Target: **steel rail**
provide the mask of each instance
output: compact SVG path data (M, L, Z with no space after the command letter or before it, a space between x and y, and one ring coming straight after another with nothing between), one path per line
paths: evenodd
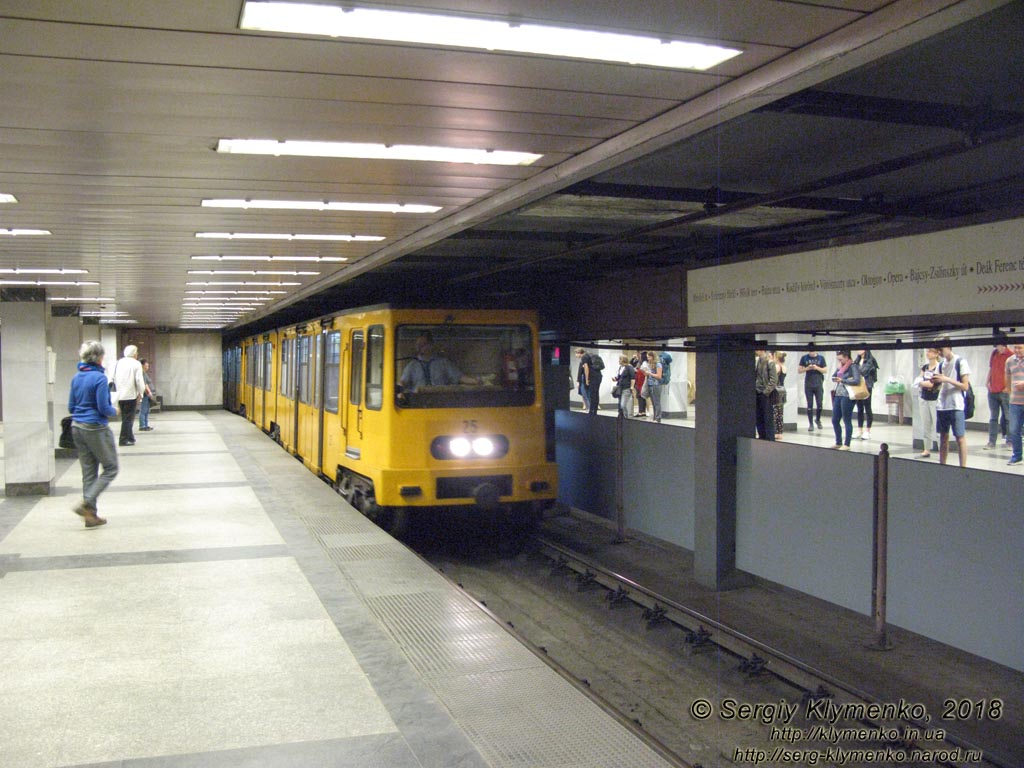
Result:
M539 535L534 538L540 547L540 552L560 565L565 565L589 581L595 582L610 590L609 599L626 598L641 606L655 618L663 618L688 631L699 643L710 642L747 662L758 660L756 666L801 690L809 697L827 696L840 703L882 704L881 699L801 660L654 591L631 579L608 568L588 557ZM981 751L983 763L1000 768L1020 768L1015 763L967 740L946 732L943 742L965 750ZM934 730L932 725L909 718L892 723L867 720L874 725L908 724L920 731ZM958 767L961 763L942 763ZM708 634L708 627L718 634Z

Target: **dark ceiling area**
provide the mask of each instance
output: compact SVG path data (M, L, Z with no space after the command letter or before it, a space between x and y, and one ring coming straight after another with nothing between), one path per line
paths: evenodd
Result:
M343 285L327 303L370 300L384 292L412 300L428 294L430 301L456 296L556 306L564 301L564 286L614 276L617 272L679 265L690 267L946 228L974 218L1012 218L1024 211L1024 6L1017 2L822 84L787 96L652 154L570 186L535 203L466 230Z

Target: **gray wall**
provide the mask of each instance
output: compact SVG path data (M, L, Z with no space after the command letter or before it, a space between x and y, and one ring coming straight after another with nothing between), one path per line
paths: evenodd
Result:
M1024 477L893 459L889 461L889 529L888 622L1024 672L1024 590L1021 583L1024 572ZM737 568L869 616L872 586L873 455L740 438L737 451ZM627 527L692 550L694 545L694 429L626 420L624 427L625 518ZM555 413L561 501L596 515L615 519L615 419L561 411Z
M694 432L693 428L659 425L639 420L624 420L623 435L624 514L626 527L692 550L694 545ZM556 411L556 458L559 468L560 502L611 520L615 519L615 475L616 419L594 416L580 412Z
M165 407L188 407L221 406L223 399L222 374L222 344L220 335L215 333L169 333L155 335L156 357L159 361L159 374L154 383Z
M908 461L889 462L889 582L888 619L892 623L1023 671L1024 667L1024 477Z
M737 568L870 616L872 583L873 456L740 438L737 453Z

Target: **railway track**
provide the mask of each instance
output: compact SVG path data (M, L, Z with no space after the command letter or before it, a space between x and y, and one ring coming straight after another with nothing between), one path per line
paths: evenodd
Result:
M831 765L926 764L956 767L1017 768L1018 764L948 733L916 704L880 701L868 693L653 591L556 542L540 537L528 560L463 563L447 558L431 559L472 595L585 686L591 688L624 718L634 721L682 765ZM601 620L602 613L609 624L588 629L588 622ZM637 659L623 662L626 654L637 651Z

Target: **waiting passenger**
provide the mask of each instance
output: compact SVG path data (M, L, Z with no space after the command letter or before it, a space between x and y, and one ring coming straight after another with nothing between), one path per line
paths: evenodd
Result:
M824 389L823 385L824 377L828 372L825 357L818 353L813 342L808 345L806 354L802 356L798 364L798 373L806 375L804 386L805 396L807 403L808 432L813 432L816 426L818 430L822 430L821 416L823 405L823 399Z
M983 447L987 450L995 449L1000 434L1009 447L1008 428L1010 392L1007 386L1005 375L1006 362L1014 353L1004 344L997 344L990 355L989 372L986 380L987 396L990 415L988 443Z
M859 384L862 378L849 350L840 350L837 354L837 367L832 376L834 382L832 423L836 442L833 448L841 450L849 450L852 438L852 415L854 402L847 387ZM841 428L845 428L845 438Z
M926 361L912 386L919 389L919 412L921 416L923 449L919 456L923 458L931 457L930 449L937 440L936 423L936 410L940 386L932 381L933 377L939 370L940 350L936 348L928 348L926 352Z
M642 418L646 417L646 409L647 399L649 395L649 389L645 388L646 375L647 371L646 355L642 353L638 356L633 356L630 361L635 371L635 387L637 406L637 418Z
M655 351L651 351L646 354L648 358L646 378L652 409L652 420L657 423L661 423L662 415L662 405L663 387L664 367L659 355Z
M475 377L465 376L449 359L434 355L434 341L430 331L423 331L415 339L416 357L407 364L401 375L399 382L405 391L416 392L422 387L462 384L480 384L481 380Z
M778 375L775 363L771 355L764 349L759 349L754 352L757 359L755 369L756 424L757 438L767 440L774 441L774 419L772 407L772 402L778 382Z
M958 445L959 461L961 467L967 467L967 449L965 407L965 395L970 385L970 369L966 360L954 354L948 339L944 339L941 348L942 359L939 371L932 380L941 384L937 408L937 425L939 445L939 459L941 464L946 464L948 452L948 436L951 429Z
M1022 459L1022 422L1024 422L1024 343L1013 344L1014 355L1006 361L1005 376L1010 396L1009 417L1009 436L1011 443L1012 455L1007 465L1011 466L1020 465L1024 459Z
M590 363L591 359L590 355L581 348L577 348L576 355L578 360L577 379L577 389L582 399L584 411L590 412L590 378L591 368Z
M870 431L873 421L872 403L873 389L878 377L878 366L876 360L868 348L856 351L857 355L854 361L867 386L868 392L868 397L864 399L855 401L857 413L858 429L856 439L865 440L870 439Z
M775 392L772 399L772 405L775 436L775 440L781 440L784 427L784 408L787 398L784 384L787 373L785 362L787 355L784 351L774 352L774 358L778 375L778 380Z
M620 355L618 372L613 379L615 386L619 391L618 403L619 413L624 417L629 419L632 415L634 382L636 377L636 372L626 355Z

